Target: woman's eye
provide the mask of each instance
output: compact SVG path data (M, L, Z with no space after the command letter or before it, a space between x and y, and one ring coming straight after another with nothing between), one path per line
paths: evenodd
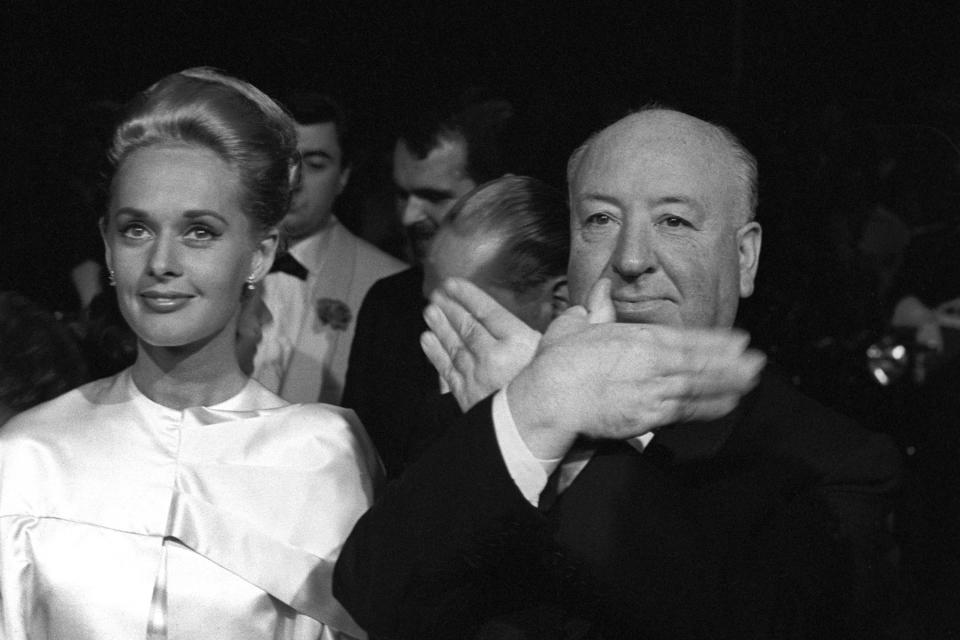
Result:
M586 217L585 224L589 226L603 226L612 222L613 218L609 214L603 213L596 213Z
M142 224L133 223L121 227L120 232L122 236L132 239L142 239L148 235L148 231Z
M188 229L186 236L191 239L204 241L214 239L217 235L209 228L201 226L196 226Z

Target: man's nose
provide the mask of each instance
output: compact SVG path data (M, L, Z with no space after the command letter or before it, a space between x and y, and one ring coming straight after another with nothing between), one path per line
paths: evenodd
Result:
M612 268L619 276L626 280L635 279L646 273L650 273L657 269L658 263L653 244L653 236L654 232L647 224L627 222L622 229L618 238L612 262Z
M424 201L414 196L410 196L400 202L400 216L402 226L406 227L428 218Z
M181 270L180 266L179 245L174 237L164 234L160 234L153 243L149 264L150 275L160 278L167 278L179 275Z

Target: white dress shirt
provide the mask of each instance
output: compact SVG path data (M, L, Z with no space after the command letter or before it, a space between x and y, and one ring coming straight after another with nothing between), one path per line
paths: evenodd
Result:
M323 402L339 405L359 308L369 288L378 280L407 268L406 264L352 234L334 217L323 230L293 245L288 252L309 271L305 281L281 271L272 273L264 279L262 298L268 312L261 328L262 334L253 363L253 378L290 402ZM331 304L345 311L346 322L327 322L320 314L318 306L330 308Z

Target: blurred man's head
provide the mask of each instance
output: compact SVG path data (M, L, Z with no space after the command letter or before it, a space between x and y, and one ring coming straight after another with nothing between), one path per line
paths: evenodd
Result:
M348 182L350 175L350 164L347 117L342 107L329 97L316 93L306 93L293 95L286 104L297 122L298 147L302 160L300 182L293 192L290 210L281 223L282 230L292 242L308 237L327 226L333 214L333 204Z
M457 202L444 220L435 236L425 263L424 295L428 295L444 278L457 277L471 280L532 328L543 331L555 315L566 307L566 271L569 242L569 216L565 198L561 192L533 178L518 176L507 176L484 184Z
M568 168L571 214L570 290L572 302L583 303L592 285L603 276L612 281L612 297L618 320L694 327L733 326L740 298L751 295L760 255L761 231L754 219L756 203L756 162L729 131L677 111L655 108L634 113L594 135L571 156Z
M429 243L441 221L457 199L481 183L503 175L513 169L503 137L513 113L509 104L501 100L489 100L471 104L452 113L443 114L428 110L418 113L407 122L398 136L393 155L393 177L397 192L397 208L401 223L407 233L414 259L420 263L425 258Z

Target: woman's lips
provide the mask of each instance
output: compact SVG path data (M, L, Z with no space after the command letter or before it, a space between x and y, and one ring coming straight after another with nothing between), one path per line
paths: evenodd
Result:
M146 291L140 294L145 306L150 310L161 313L167 313L179 310L188 304L193 297L188 294L173 292Z

